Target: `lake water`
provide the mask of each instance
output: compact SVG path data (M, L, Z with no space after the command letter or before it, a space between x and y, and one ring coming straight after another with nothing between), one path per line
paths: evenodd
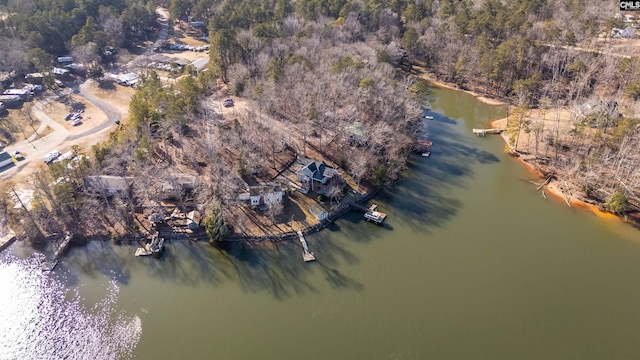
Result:
M413 158L403 180L374 199L382 211L389 214L383 227L365 222L360 213L351 213L320 233L307 237L318 262L303 263L299 242L278 243L270 249L239 244L222 253L205 243L170 243L163 259L134 258L135 248L99 243L72 249L49 277L38 272L38 258L18 242L0 259L0 359L26 358L243 359L625 359L638 358L640 334L640 231L630 226L567 207L558 201L543 199L528 180L538 180L504 152L504 144L495 137L474 137L470 130L505 114L498 108L484 105L465 93L435 88L431 104L436 118L429 122L433 149L431 158Z

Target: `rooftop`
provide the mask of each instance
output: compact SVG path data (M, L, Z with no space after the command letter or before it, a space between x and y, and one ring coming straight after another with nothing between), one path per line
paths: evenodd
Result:
M0 153L0 162L2 162L12 158L11 155L10 156L7 152L4 152Z

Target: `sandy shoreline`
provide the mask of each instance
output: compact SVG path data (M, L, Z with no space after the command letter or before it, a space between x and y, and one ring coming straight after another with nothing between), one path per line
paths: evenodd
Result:
M475 92L470 90L466 90L459 88L456 84L452 83L445 82L437 79L434 75L428 72L424 68L419 68L422 73L421 73L419 77L439 87L460 91L464 92L471 95L475 97L480 101L486 104L498 106L503 105L509 105L502 101L495 99L486 97L479 94Z
M552 180L540 190L545 192L545 196L550 195L561 204L565 204L572 207L586 210L601 218L612 220L625 221L617 215L602 210L599 206L592 204L576 198L571 195L564 192L562 184L557 180ZM532 164L519 156L515 158L543 182L544 180L544 174ZM500 119L490 122L490 127L498 129L506 129L507 122L507 118ZM506 133L502 133L500 136L508 146L509 142Z
M571 194L565 194L562 189L562 184L556 180L551 180L541 191L545 191L545 195L551 195L557 202L564 204L568 204L572 207L588 210L597 216L603 218L622 221L621 218L613 214L602 210L596 205L588 203L571 196ZM433 74L427 72L421 68L423 72L420 77L432 83L437 86L467 93L475 97L480 101L489 105L508 106L510 105L500 100L489 98L472 91L460 89L457 85L438 80ZM521 157L517 157L519 162L544 182L544 174L533 165ZM506 129L507 123L507 117L490 122L490 128L501 129ZM500 135L507 146L509 142L505 132ZM565 195L568 198L565 200Z

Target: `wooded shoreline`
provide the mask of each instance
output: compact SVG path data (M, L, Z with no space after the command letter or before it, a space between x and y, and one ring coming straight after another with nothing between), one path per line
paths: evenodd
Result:
M581 197L576 197L574 190L578 188L570 181L564 187L560 180L554 178L552 174L546 174L534 164L522 157L520 153L516 152L514 157L524 166L539 178L543 183L539 184L541 194L546 198L547 193L554 197L558 202L563 203L570 207L575 207L587 210L599 217L611 220L617 220L638 225L640 225L640 216L635 212L631 212L622 217L602 209L602 202L589 201ZM476 91L462 89L454 83L445 82L439 79L432 73L430 73L423 68L418 67L421 72L419 77L428 81L435 86L464 92L475 97L477 100L489 105L500 106L506 106L511 110L513 106L499 99L488 97ZM507 125L507 117L489 122L490 127L496 129L506 129ZM502 133L500 136L507 146L511 146L506 133Z

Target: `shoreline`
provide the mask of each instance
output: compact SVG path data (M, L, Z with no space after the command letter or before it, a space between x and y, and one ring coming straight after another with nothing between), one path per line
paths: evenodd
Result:
M479 101L483 103L488 105L499 106L509 106L509 104L501 100L487 97L471 90L462 89L454 83L447 82L437 79L436 76L426 70L422 67L418 66L413 66L420 71L419 78L426 80L436 86L449 89L463 92L468 94L474 97Z
M545 194L549 194L560 204L564 204L572 208L574 207L584 211L588 211L600 218L619 221L630 224L634 223L618 215L602 210L600 206L585 201L575 197L570 192L567 196L563 191L562 186L557 179L551 179L546 185L542 187L541 192L546 190ZM517 153L518 156L514 156L525 168L541 180L545 180L545 174ZM506 129L507 117L489 122L489 127L496 129ZM511 147L507 136L504 132L499 135L504 142L506 146Z

